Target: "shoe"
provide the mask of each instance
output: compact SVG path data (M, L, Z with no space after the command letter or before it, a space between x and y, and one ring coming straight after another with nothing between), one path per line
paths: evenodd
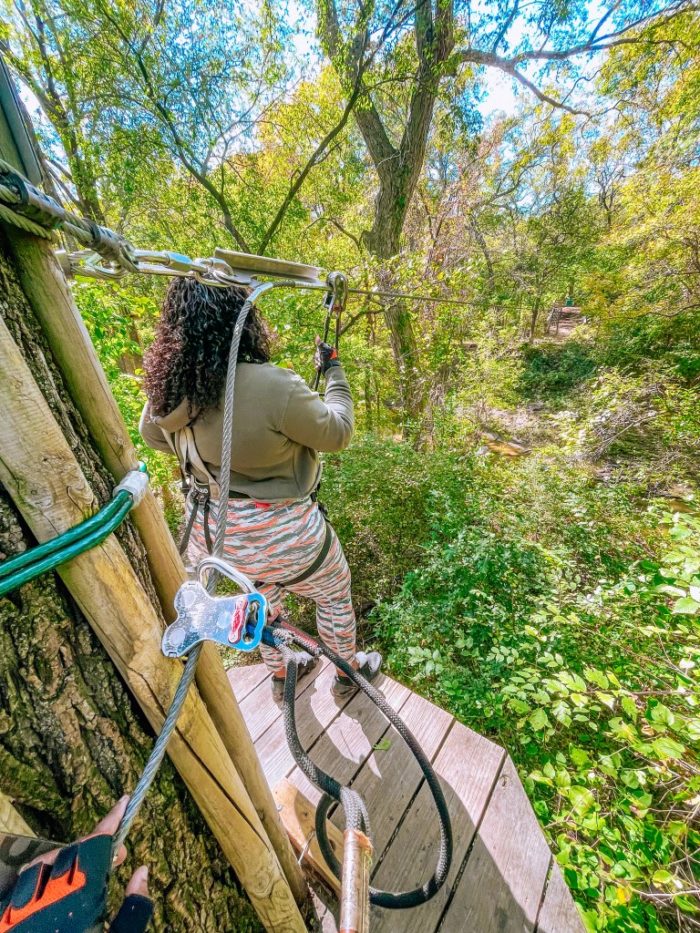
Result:
M297 653L298 666L297 671L297 682L304 677L311 673L318 665L319 659L306 652L302 651ZM271 679L271 687L273 700L277 703L281 703L284 698L284 692L285 676L278 677L276 674Z
M361 652L357 652L355 658L359 665L357 672L363 676L367 681L372 682L378 675L380 671L382 662L382 655L378 652L374 651L369 653ZM355 693L359 689L349 677L336 674L331 689L332 694L338 698L345 698Z

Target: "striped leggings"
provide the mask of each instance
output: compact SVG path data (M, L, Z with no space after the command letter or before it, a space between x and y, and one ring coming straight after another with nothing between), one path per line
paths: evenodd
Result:
M324 517L315 502L306 499L264 504L250 499L228 499L228 506L224 558L259 584L258 589L269 601L269 619L275 619L281 610L285 589L281 584L300 575L314 562L322 547L326 533ZM341 544L333 530L331 547L323 563L311 576L288 588L290 592L312 599L316 604L316 621L319 635L326 645L346 660L352 659L356 649L356 622L351 597L351 575ZM194 522L187 555L190 562L196 564L207 555L201 510ZM273 673L281 673L285 670L280 651L261 645L262 658ZM209 523L212 540L215 534L218 506L212 502Z

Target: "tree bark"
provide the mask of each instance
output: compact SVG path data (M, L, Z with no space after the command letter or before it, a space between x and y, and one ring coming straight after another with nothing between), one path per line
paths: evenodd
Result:
M152 747L152 732L97 638L56 575L47 574L0 600L0 791L9 797L36 833L51 839L68 840L88 831L128 786L133 787ZM166 759L131 837L129 867L142 862L149 864L156 907L155 930L178 931L260 930L258 920L199 812L170 762ZM88 432L70 399L29 305L17 281L4 239L0 241L0 312L93 489L103 502L109 498L113 480L94 452ZM0 489L0 560L36 544L6 492ZM117 534L147 592L155 598L141 544L129 522ZM123 885L125 869L114 885Z
M442 71L454 47L453 21L454 13L452 0L418 3L414 11L414 30L418 69L400 142L395 146L390 139L381 116L369 93L365 90L366 104L353 112L377 173L379 183L372 226L363 236L363 241L370 253L383 263L399 254L404 223L423 168L427 144ZM390 333L392 349L400 380L403 407L409 424L419 423L425 404L425 390L420 372L419 347L412 318L405 303L397 302L386 309L385 317ZM356 22L354 35L346 42L334 0L319 0L317 7L321 38L335 68L347 87L363 72L364 64L361 58L368 44L364 14ZM384 288L392 286L388 273L380 283ZM387 35L395 25L388 21L386 28Z

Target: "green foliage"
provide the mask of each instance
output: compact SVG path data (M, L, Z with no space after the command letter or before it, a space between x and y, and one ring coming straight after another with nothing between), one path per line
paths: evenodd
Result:
M523 353L523 362L524 366L520 379L520 391L525 398L551 398L554 402L588 381L596 370L596 362L592 345L576 341L568 341L563 344L543 344L526 348Z
M700 735L698 665L700 658L700 518L635 513L626 489L607 490L586 483L573 471L530 464L496 471L463 463L463 495L447 494L425 505L430 531L422 564L407 575L399 593L381 603L373 617L377 636L395 672L478 731L491 735L511 750L568 882L583 909L589 930L669 930L667 909L693 912L694 871L685 857L700 841L691 817L699 789L697 752ZM626 529L635 521L637 542L631 544ZM659 522L669 530L666 536L655 530Z
M351 302L341 353L353 389L359 438L343 455L328 456L321 493L349 557L362 635L375 637L396 674L510 749L590 930L675 930L696 917L698 771L699 519L649 510L656 494L691 509L700 455L700 170L698 166L700 79L697 12L668 17L595 58L597 72L579 97L580 60L557 63L557 82L572 79L567 103L594 112L583 120L540 101L508 116L481 114L485 68L459 56L467 37L492 56L576 47L591 35L591 4L483 4L457 13L454 34L439 35L450 17L416 25L398 6L379 3L343 9L336 36L331 2L315 4L328 63L318 59L305 31L307 5L223 8L208 1L165 5L147 0L108 6L76 0L0 0L2 49L42 109L41 140L71 172L58 183L76 207L124 232L137 246L207 256L221 244L347 270L354 284L460 297L466 304ZM173 460L143 448L137 430L142 398L142 355L152 338L164 282L139 276L118 286L78 283L74 292L134 441L146 461L173 530L182 516ZM313 337L323 326L318 294L274 293L260 303L274 336L274 362L311 377ZM403 222L401 250L379 267L366 237L382 209ZM542 337L549 310L571 292L588 322L572 339ZM372 38L357 122L340 123L354 80L355 30ZM407 380L422 398L412 413L415 449L400 438ZM520 440L530 457L507 463L490 454L487 440ZM608 31L639 15L640 4L622 2L598 26ZM390 332L383 310L401 312L403 333Z

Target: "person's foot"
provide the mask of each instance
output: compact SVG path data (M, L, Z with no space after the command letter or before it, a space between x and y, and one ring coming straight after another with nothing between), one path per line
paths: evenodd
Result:
M319 659L306 652L302 651L297 653L298 664L297 673L297 681L306 676L314 670L318 663ZM284 692L285 674L279 676L274 674L271 680L271 688L274 701L278 703L282 702L284 697Z
M378 652L374 651L369 653L361 652L357 652L355 658L357 665L356 670L369 682L373 681L379 674L382 662L382 655ZM349 677L336 673L331 689L332 694L338 698L345 698L353 694L359 689Z

